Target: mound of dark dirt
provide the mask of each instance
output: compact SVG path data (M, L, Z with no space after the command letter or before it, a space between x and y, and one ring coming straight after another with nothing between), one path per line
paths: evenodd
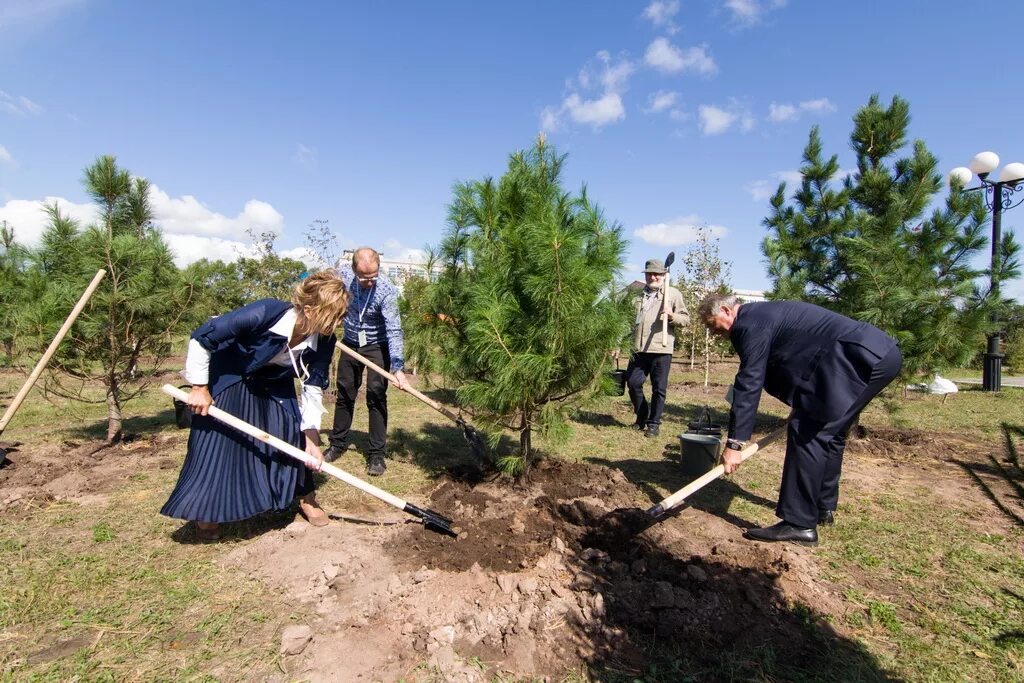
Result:
M844 640L819 618L842 609L828 587L817 581L806 550L754 544L737 539L740 531L719 519L692 510L644 529L641 492L617 470L564 462L545 462L531 474L530 482L512 485L495 482L475 486L446 480L431 496L431 506L455 518L461 529L457 540L427 533L397 534L385 547L397 568L493 575L500 599L476 603L488 616L512 604L513 620L495 619L492 633L477 620L455 625L454 642L464 641L468 651L489 661L512 660L522 634L530 637L530 665L517 673L557 675L574 664L607 665L638 672L650 658L650 637L672 645L667 649L694 668L717 666L737 652L772 651L773 656L807 664Z

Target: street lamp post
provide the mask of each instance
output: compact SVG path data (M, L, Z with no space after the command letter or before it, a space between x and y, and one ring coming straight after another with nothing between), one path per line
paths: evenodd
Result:
M1024 163L1015 162L1006 165L999 174L996 181L989 180L989 175L999 166L999 157L994 152L986 151L975 155L968 167L956 167L949 173L950 179L956 178L964 186L970 183L976 173L981 185L964 190L969 192L983 191L986 205L992 212L992 234L990 284L991 294L998 306L999 298L999 267L1002 212L1020 204L1024 196L1013 201L1013 193L1024 189ZM998 308L992 314L993 329L988 336L983 369L983 391L999 391L1001 387L1001 367L1003 355L1000 350L1000 331L998 327Z

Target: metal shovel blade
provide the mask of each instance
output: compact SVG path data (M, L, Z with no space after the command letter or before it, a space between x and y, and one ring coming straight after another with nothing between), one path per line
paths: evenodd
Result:
M427 529L454 537L458 536L452 528L452 520L433 510L420 508L410 503L406 503L404 507L404 512L420 518Z

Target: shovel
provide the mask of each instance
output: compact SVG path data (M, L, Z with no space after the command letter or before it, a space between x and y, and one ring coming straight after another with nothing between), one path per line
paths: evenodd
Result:
M666 518L675 514L685 499L724 474L724 465L719 465L681 489L671 494L656 505L645 511L638 508L622 508L614 510L604 515L589 536L587 542L596 543L598 548L601 544L615 543L619 544L640 533ZM759 441L749 445L740 452L744 461L769 444L775 441L785 434L787 427L785 423Z
M452 536L457 535L452 528L452 520L432 510L420 508L366 482L329 463L323 463L320 471L331 475L421 520L427 529ZM210 406L208 414L221 422L274 447L288 455L305 463L315 463L314 459L302 450L216 407ZM164 384L161 391L181 401L187 401L188 394L175 386L168 384Z
M99 269L89 285L40 359L22 387L0 419L0 435L4 430L46 366L48 362L67 333L106 274L105 269ZM0 446L0 466L2 466L6 458L8 449Z
M656 505L647 510L647 514L654 519L666 514L679 505L688 497L724 474L725 470L723 464L719 464L705 474L691 482L681 489L671 494ZM785 434L787 429L787 423L780 426L757 442L748 445L740 451L742 462L748 459L764 447L777 440Z
M402 389L453 421L461 428L474 456L485 461L490 461L487 449L479 432L463 418L411 386ZM344 353L357 360L393 383L397 383L394 375L385 370L343 343L338 343L337 347Z
M662 337L661 341L662 345L668 345L668 339L667 333L668 325L667 292L670 266L674 263L674 251L669 253L664 262L665 272L662 282L662 297L663 295L662 306L663 310L662 317Z

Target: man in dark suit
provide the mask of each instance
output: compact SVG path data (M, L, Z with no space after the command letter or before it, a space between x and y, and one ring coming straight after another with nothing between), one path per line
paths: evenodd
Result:
M762 389L791 407L786 454L776 515L783 521L767 528L746 530L745 537L763 541L791 541L807 545L817 545L817 524L831 524L838 499L838 485L847 432L859 412L898 375L903 361L895 341L879 329L805 302L776 301L741 304L733 295L712 294L703 301L698 314L711 331L729 337L741 361L734 383L727 446L722 455L726 475L735 471L742 461L740 451L751 437Z

